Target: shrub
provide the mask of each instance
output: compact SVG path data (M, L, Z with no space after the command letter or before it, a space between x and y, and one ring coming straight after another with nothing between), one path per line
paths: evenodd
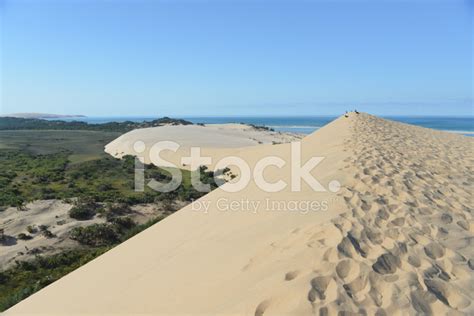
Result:
M33 237L30 235L23 233L21 233L17 235L17 238L21 240L31 240Z
M110 221L118 216L123 216L121 215L129 214L131 211L130 207L125 203L115 203L113 204L108 204L106 210L106 217L108 221Z
M71 230L70 238L77 241L82 244L95 247L106 246L112 245L116 243L120 240L119 235L117 231L115 226L111 224L95 224L85 227L77 227Z
M113 189L113 188L112 184L105 182L103 183L101 183L97 185L97 190L100 191L108 191Z
M116 217L110 220L110 222L116 226L116 228L122 231L123 230L127 230L132 228L137 224L129 217Z
M0 283L4 283L9 279L7 274L3 272L0 272Z
M53 238L57 236L55 235L50 231L48 230L49 226L45 225L40 225L39 228L43 236L47 238Z
M94 217L96 213L97 212L93 209L87 207L81 206L74 206L69 212L69 216L74 219L79 220L88 220Z
M26 229L28 233L33 234L37 233L38 231L38 229L33 225L28 225Z
M148 228L152 226L166 217L167 216L159 216L159 217L152 219L147 222L146 223L134 226L133 228L129 230L124 234L122 235L121 240L122 242L132 237Z
M43 230L42 233L43 236L49 239L52 238L56 237L57 236L50 231L51 230L45 229L47 230Z
M77 202L75 206L69 211L69 216L72 218L79 220L87 220L93 218L101 207L100 205L96 203L93 199L86 197L80 197Z

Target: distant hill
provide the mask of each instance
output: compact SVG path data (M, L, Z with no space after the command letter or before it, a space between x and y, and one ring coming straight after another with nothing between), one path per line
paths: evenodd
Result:
M11 114L1 115L0 117L4 117L25 118L45 119L58 118L68 118L83 117L87 117L83 115L61 115L57 114L37 113L13 113Z
M83 130L102 131L125 132L139 128L154 127L166 125L191 125L194 123L181 119L174 119L167 117L165 117L150 121L138 122L127 121L123 122L111 122L99 124L90 124L85 122L75 121L69 122L58 120L48 120L32 118L0 117L0 130Z

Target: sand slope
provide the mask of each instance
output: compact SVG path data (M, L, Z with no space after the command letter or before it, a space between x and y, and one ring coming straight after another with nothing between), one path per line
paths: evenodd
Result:
M142 141L145 146L145 156L148 156L150 148L158 142L165 141L172 141L178 143L181 147L176 155L169 152L163 156L177 165L182 167L178 158L189 155L189 148L194 146L199 147L213 157L220 154L222 148L237 148L253 146L264 144L280 144L299 140L305 135L293 133L279 132L268 130L258 129L248 125L242 124L208 124L204 126L194 125L163 126L148 128L136 129L124 134L105 146L105 151L111 155L119 158L125 155L137 155L134 144L138 141ZM149 159L145 159L148 164Z
M388 121L364 114L350 114L349 118L342 117L302 140L304 160L314 155L326 158L313 172L324 186L337 179L344 187L338 193L316 192L304 185L301 192L266 193L259 190L253 182L241 193L228 193L221 189L216 190L10 309L7 314L23 313L66 314L78 313L218 314L333 314L339 311L380 315L430 313L442 314L473 313L474 256L472 244L474 233L472 184L473 140L469 138ZM326 212L269 211L261 204L252 211L220 211L217 203L223 199L238 201L243 198L258 201L328 201L328 208ZM251 164L269 153L290 161L289 144L257 146L235 150L233 154L243 157ZM283 178L289 182L290 170L286 165L283 169L269 168L265 174L268 181ZM208 212L192 210L203 201L211 204Z

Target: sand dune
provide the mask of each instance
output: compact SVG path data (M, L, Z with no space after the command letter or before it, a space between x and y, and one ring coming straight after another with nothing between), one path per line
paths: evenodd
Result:
M214 191L10 309L6 314L26 313L61 314L65 315L81 313L98 314L243 314L260 315L283 314L334 314L341 312L375 315L412 314L469 314L474 312L474 250L473 189L473 139L466 137L388 121L364 114L351 113L348 118L342 117L302 140L303 162L313 156L326 157L312 172L326 189L333 180L339 181L343 187L337 192L315 192L306 184L300 192L292 192L289 188L277 193L262 192L253 181L240 193L228 193L222 188ZM218 156L228 154L238 155L253 165L262 157L271 154L290 161L290 143L210 151ZM302 202L309 201L328 202L326 211L304 211L300 203L298 209L290 210L290 201ZM249 200L261 203L249 209L243 203L237 211L223 211L218 203L226 199L232 201ZM287 165L281 169L269 168L264 175L269 182L280 179L290 182L290 169ZM264 204L269 201L286 201L286 209L269 211ZM208 211L195 210L206 203L210 204Z
M243 124L208 124L204 126L194 125L162 126L149 128L137 129L129 132L123 135L106 145L105 151L115 157L121 157L125 155L137 155L142 153L136 151L136 142L139 141L144 144L146 162L150 164L149 155L150 148L155 144L162 141L173 141L177 143L181 146L177 153L168 152L164 152L163 157L176 165L187 168L180 164L180 158L184 156L188 156L190 147L199 147L213 158L226 153L222 148L238 148L247 147L265 144L280 144L300 140L304 135L300 134L258 129L252 126Z

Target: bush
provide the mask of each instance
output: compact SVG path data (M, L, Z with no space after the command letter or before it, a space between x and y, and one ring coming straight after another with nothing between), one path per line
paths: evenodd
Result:
M112 204L108 204L106 210L106 217L108 221L110 221L116 218L116 217L131 213L131 210L129 206L125 203L116 203Z
M93 209L81 206L74 206L69 212L69 216L74 219L79 220L88 220L94 217L96 213L97 212Z
M26 229L28 233L33 234L37 233L38 229L33 225L28 225Z
M99 192L108 191L112 190L113 188L112 184L105 182L103 183L101 183L97 185L97 189Z
M133 228L129 230L124 234L122 235L121 240L122 242L132 237L150 227L157 223L166 217L167 216L160 216L156 218L151 220L150 220L146 223L134 226Z
M52 233L52 232L47 229L45 230L43 230L42 233L43 236L49 239L52 238L56 237L56 235Z
M43 236L47 238L52 238L56 237L48 228L50 227L46 225L40 225L39 228Z
M71 230L70 238L77 241L82 244L95 247L106 246L112 245L116 243L120 240L120 237L115 226L111 224L95 224L85 227L77 227Z
M19 233L21 234L18 234L17 238L21 240L31 240L33 237L30 235L23 233Z
M81 197L76 203L76 204L69 212L69 216L72 218L79 220L88 220L92 218L96 215L97 211L102 207L99 204L95 203L95 201L87 197Z
M9 279L7 274L6 274L2 272L0 272L0 283L4 283Z
M136 224L130 217L116 217L112 219L111 218L110 223L114 224L117 229L121 231L126 230L133 228Z

